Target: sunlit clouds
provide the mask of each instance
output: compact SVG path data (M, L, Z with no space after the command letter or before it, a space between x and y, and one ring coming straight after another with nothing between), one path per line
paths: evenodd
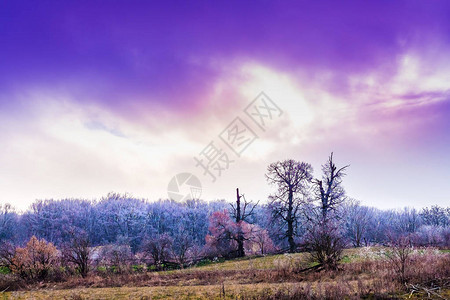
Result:
M288 158L310 162L318 173L321 165L333 150L338 164L351 164L344 184L350 196L370 205L381 207L422 206L431 202L444 205L447 201L438 190L444 187L449 176L450 54L448 4L440 0L432 3L400 2L383 4L299 4L277 3L243 4L240 11L225 3L216 7L175 5L113 4L107 10L95 3L86 11L75 5L61 3L51 7L40 5L19 14L20 8L11 3L1 13L0 32L5 40L0 54L4 59L0 71L0 201L24 209L35 199L79 197L97 199L111 191L130 194L151 200L167 197L167 184L174 175L183 172L194 173L202 182L204 199L232 199L237 186L251 199L265 201L271 190L263 176L269 163ZM193 158L223 131L235 117L240 117L259 136L214 183L196 166ZM262 132L244 113L244 109L263 90L284 113ZM174 18L161 18L169 12Z

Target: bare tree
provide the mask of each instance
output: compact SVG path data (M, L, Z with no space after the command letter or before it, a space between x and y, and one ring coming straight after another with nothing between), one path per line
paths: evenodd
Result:
M333 152L329 157L327 162L322 166L323 175L321 180L318 179L314 180L316 196L320 202L320 209L322 214L322 218L326 220L330 211L336 210L339 205L344 202L346 198L344 189L342 186L342 180L345 175L345 170L350 166L347 165L338 169L333 161Z
M162 269L164 263L169 259L170 255L170 250L173 243L173 239L167 234L162 234L156 236L144 244L144 250L143 248L144 253L152 258L157 269L160 270Z
M347 235L351 241L354 247L361 247L363 243L367 246L369 242L367 235L370 225L373 221L373 210L366 206L361 206L359 202L353 199L346 204L344 208L345 212L345 223L346 227Z
M69 234L71 235L70 242L64 245L63 244L62 255L64 260L70 263L75 265L77 270L83 278L87 276L90 267L92 250L89 239L88 235L84 232L80 233L76 233L73 231Z
M426 207L421 211L420 215L425 225L443 226L444 227L449 226L450 222L450 207L444 208L445 207L440 207L436 205L434 205L430 207L431 208Z
M247 222L247 219L252 215L254 210L258 203L254 204L251 201L249 202L246 200L244 195L239 195L239 188L236 188L236 205L230 204L232 209L230 215L234 218L237 225L238 226L237 239L236 241L238 246L237 257L245 257L244 243L245 239L243 230L242 229L242 222ZM241 205L241 199L244 200L242 208Z
M183 268L188 259L187 255L189 250L194 246L194 243L191 236L188 235L186 230L183 229L176 235L173 241L172 249L172 253L174 257L177 261L180 267Z
M299 162L291 159L274 163L268 166L266 177L269 183L277 186L279 190L273 195L269 197L270 201L269 205L274 219L282 219L282 224L287 228L284 232L284 237L287 238L289 246L289 252L292 253L296 251L296 244L294 240L301 205L304 201L306 197L312 177L313 170L311 165L304 162Z
M6 267L12 271L13 267L17 267L15 263L16 263L14 259L16 252L16 248L12 243L8 242L4 242L0 244L0 267Z
M410 257L414 250L412 246L412 238L411 234L401 235L399 236L395 234L389 234L390 244L390 250L386 254L388 258L391 262L395 270L398 274L401 282L404 283L406 282L406 271L412 257Z
M7 203L3 205L1 203L0 206L0 242L3 240L7 240L11 238L13 236L15 219L16 216L14 208L9 204Z
M110 271L116 273L122 273L130 271L130 262L134 259L132 254L130 245L120 244L110 244L101 247L99 255L96 264L106 265Z
M345 175L344 171L349 167L347 166L338 169L333 161L333 154L332 152L326 163L322 167L323 175L321 180L318 179L314 180L315 192L316 199L320 203L316 206L311 208L307 217L310 222L306 239L307 246L311 251L312 257L327 268L336 268L338 262L341 258L342 251L345 246L341 229L341 218L337 212L346 198L344 189L342 186L342 179Z

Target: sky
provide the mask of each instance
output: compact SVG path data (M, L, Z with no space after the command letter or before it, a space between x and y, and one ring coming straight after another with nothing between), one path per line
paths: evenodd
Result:
M237 186L247 199L265 201L276 188L267 184L265 174L269 164L278 160L291 159L312 163L315 177L321 177L321 166L332 152L338 166L350 165L344 183L348 196L379 209L449 204L448 186L450 173L450 1L80 1L6 1L0 2L0 203L9 203L23 211L36 199L56 199L71 198L98 199L113 191L153 201L168 198L169 183L178 173L192 174L201 184L201 198L208 201L218 199L233 201ZM182 195L192 192L189 186L179 181Z

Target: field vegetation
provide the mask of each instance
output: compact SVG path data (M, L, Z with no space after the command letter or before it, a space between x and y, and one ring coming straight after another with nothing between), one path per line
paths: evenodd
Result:
M401 256L395 256L395 249L380 247L364 247L364 248L344 250L342 261L336 269L326 269L311 260L311 256L306 253L271 255L260 257L249 257L224 261L203 261L189 268L165 271L155 271L132 268L125 272L117 273L98 270L91 272L86 278L81 276L51 281L20 284L15 287L19 291L6 291L2 293L3 299L167 299L347 299L369 298L378 299L412 298L421 299L428 297L437 299L450 297L449 281L450 275L450 253L433 248L413 249L408 257L403 275L398 269L395 259L401 260ZM9 275L3 273L2 278L7 279Z

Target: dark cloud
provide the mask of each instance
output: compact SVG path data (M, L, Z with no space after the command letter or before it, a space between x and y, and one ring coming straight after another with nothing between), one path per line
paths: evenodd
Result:
M126 106L129 101L156 101L169 107L188 108L211 90L211 83L224 73L222 69L208 62L212 60L231 61L235 59L259 61L269 66L286 71L301 71L312 79L328 69L333 71L333 80L328 88L346 92L347 75L367 73L380 68L388 75L393 72L398 55L411 48L424 48L431 39L439 39L445 46L450 36L450 3L446 1L378 1L372 2L334 1L302 2L240 1L208 2L162 1L158 2L136 1L109 2L99 1L42 1L31 3L12 1L3 4L0 13L1 61L0 86L4 91L35 87L52 89L57 87L68 91L81 101L95 100L110 106Z

